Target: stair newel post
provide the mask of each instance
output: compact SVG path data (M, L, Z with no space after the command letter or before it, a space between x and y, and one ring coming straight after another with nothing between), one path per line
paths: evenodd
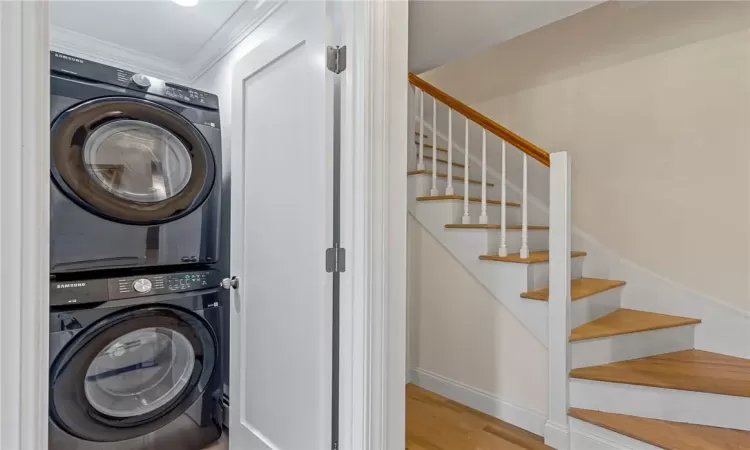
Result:
M420 120L419 143L419 154L418 159L417 170L425 170L424 157L424 96L425 94L423 90L418 90L420 94Z
M481 203L481 214L479 220L479 224L488 224L487 207L487 196L486 167L487 163L486 159L487 135L486 129L482 128L482 161L481 188L482 192Z
M448 111L448 154L447 185L445 195L454 195L452 168L453 164L452 153L452 108L449 108Z
M503 139L501 143L502 147L501 152L501 220L500 243L498 253L499 256L508 256L507 244L506 211L506 143Z
M464 213L462 219L462 224L470 224L471 222L469 211L469 120L467 117L465 120L465 135L464 158L464 165L465 163L464 172Z
M550 161L550 188L549 275L548 322L548 417L545 427L545 443L554 448L568 448L569 440L568 409L570 405L569 396L569 374L571 367L571 346L569 340L571 329L571 217L571 163L568 153L563 151L551 154Z
M437 114L437 101L433 96L432 126L432 134L433 138L432 143L432 187L430 193L431 196L435 196L439 195L437 187L437 172L438 168L437 161L437 120L436 122Z
M522 226L520 258L525 259L529 258L528 237L528 212L527 203L528 192L527 194L528 186L528 156L524 152L523 161L523 171L522 194Z

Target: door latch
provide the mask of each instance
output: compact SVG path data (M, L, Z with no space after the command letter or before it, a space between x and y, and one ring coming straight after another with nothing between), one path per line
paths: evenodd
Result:
M230 278L224 278L221 282L221 287L228 290L229 288L238 289L239 287L239 277L234 276Z

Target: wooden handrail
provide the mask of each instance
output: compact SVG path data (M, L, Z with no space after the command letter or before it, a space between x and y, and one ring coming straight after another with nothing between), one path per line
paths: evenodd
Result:
M467 118L543 164L548 167L550 166L550 157L549 153L523 138L467 105L434 86L413 73L409 73L408 78L410 83L424 92L458 112Z

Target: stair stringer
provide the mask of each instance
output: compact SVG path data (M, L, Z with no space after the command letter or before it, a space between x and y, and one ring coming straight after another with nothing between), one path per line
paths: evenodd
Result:
M446 230L445 225L452 222L457 204L453 202L423 202L409 201L409 212L437 241L451 253L453 257L524 325L546 349L548 345L548 302L525 299L519 295L528 290L530 285L534 283L533 278L538 277L548 263L523 264L483 261L478 257L486 251L486 241L482 235L474 233L461 233L456 230ZM580 277L582 269L580 258L574 258L573 277Z

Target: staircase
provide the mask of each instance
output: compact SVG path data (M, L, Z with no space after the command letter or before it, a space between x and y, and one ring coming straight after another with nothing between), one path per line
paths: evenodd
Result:
M570 249L570 171L566 155L551 155L411 73L409 80L414 89L413 115L415 122L414 146L410 147L409 212L432 235L549 349L551 391L545 442L552 447L588 450L621 448L634 449L750 449L750 360L695 349L694 331L701 326L701 317L684 317L623 308L621 298L628 281L586 277L586 252ZM529 163L550 166L550 212L536 210L529 213L528 170ZM506 176L511 151L523 158L520 188L511 184ZM499 173L487 167L487 138L500 139ZM465 129L461 147L453 140L453 131ZM471 140L470 124L474 131L478 124L482 139ZM448 124L440 133L437 114ZM433 110L425 116L425 105Z

